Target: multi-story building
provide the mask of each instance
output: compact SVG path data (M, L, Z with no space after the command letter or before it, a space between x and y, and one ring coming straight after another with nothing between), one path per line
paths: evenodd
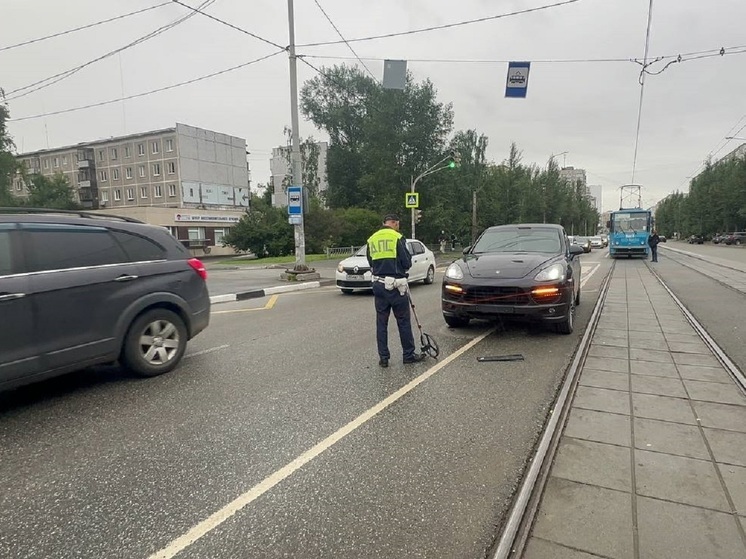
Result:
M175 127L18 155L30 174L53 175L60 172L68 179L77 202L86 209L130 217L169 228L176 237L192 248L205 252L228 253L233 251L220 245L228 227L238 222L249 206L250 188L245 139L177 123ZM22 198L29 195L20 175L14 182L14 193Z
M587 188L590 198L596 209L600 215L603 211L603 189L601 185L589 185Z
M583 192L587 194L586 190L587 184L586 171L583 169L577 169L571 166L567 167L563 167L560 171L560 177L564 179L574 186L580 182Z
M286 188L290 185L291 170L289 161L290 147L286 146L273 148L270 163L272 195L272 204L276 207L283 207L288 205ZM317 173L318 185L311 185L318 194L323 194L328 187L327 168L328 142L315 142L318 149ZM302 155L304 171L308 168L310 154L305 143L302 147Z

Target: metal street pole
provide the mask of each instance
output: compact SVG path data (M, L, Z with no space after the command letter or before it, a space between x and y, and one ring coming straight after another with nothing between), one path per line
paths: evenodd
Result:
M411 216L411 238L416 240L416 226L415 222L416 216L416 208L410 208ZM409 192L414 193L415 191L416 183L412 175L410 178L410 188Z
M288 50L289 56L291 113L291 165L293 186L302 186L302 168L300 146L297 80L297 60L295 48L294 25L294 11L293 0L288 0L289 44ZM300 218L301 222L294 225L295 254L296 258L295 269L301 269L305 267L305 251L304 216L302 211Z

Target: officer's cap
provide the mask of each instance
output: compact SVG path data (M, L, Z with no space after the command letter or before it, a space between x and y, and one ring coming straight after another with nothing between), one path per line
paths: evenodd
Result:
M399 216L395 214L391 213L392 214L387 214L383 217L383 221L384 223L388 221L394 221L399 222L400 220Z

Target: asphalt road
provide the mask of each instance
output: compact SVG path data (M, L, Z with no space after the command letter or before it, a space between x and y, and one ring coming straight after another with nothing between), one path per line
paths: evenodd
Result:
M392 367L377 368L372 297L364 294L347 296L332 287L214 306L211 327L191 342L186 359L177 371L156 379L136 380L116 368L85 371L0 395L0 558L146 558L163 549L162 557L196 558L307 557L484 557L494 539L598 294L597 289L610 265L605 250L582 256L586 280L575 333L569 337L533 328L476 323L465 329L449 330L440 316L439 285L413 287L412 292L423 327L440 342L441 359L411 366L400 363L395 328L391 328ZM478 356L522 353L526 361L478 363Z

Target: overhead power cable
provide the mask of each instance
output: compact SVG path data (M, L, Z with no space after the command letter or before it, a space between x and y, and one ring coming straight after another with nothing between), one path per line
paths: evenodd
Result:
M321 5L318 0L313 0L319 9L352 53L355 57L370 75L377 81L378 80L365 63L358 55L357 53L347 40L344 37L341 32Z
M145 8L96 22L53 34L25 41L16 44L0 47L0 52L28 45L69 34L119 20L135 15L143 13L163 6L170 4L170 1L167 1Z
M202 5L196 8L188 5L178 0L170 0L177 4L193 11L193 13L199 14L222 24L273 46L277 48L285 49L288 47L284 47L270 40L225 21L202 11Z
M7 100L11 101L25 96L50 86L63 80L71 76L89 66L153 38L177 26L195 15L193 12L175 20L168 24L164 25L149 33L124 46L109 52L74 68L67 70L25 86L7 92ZM217 0L204 0L199 8L205 8Z
M418 29L350 39L301 44L295 45L299 48L322 46L375 40L394 37L421 33L451 28L500 19L549 9L571 4L581 1L582 0L565 0L556 3L512 12L479 18L446 24Z
M406 58L407 62L424 63L452 63L475 64L497 64L510 62L513 60L467 59L418 59ZM537 63L579 63L610 62L620 62L629 63L634 61L630 58L601 58L597 59L531 59L532 64ZM353 60L384 61L388 58L364 56L358 57L322 55L301 55L305 58L324 60Z
M645 74L641 74L640 87L640 96L639 100L637 121L634 151L631 184L635 184L635 176L638 153L640 131L644 92L644 78ZM649 5L644 52L644 61L643 70L647 63L649 51L651 28L652 20L653 0L649 0Z
M283 49L241 64L202 76L145 92L109 100L71 108L34 115L24 117L8 119L10 121L24 121L73 112L91 108L98 107L123 101L146 96L198 82L237 70L273 57L286 51Z

